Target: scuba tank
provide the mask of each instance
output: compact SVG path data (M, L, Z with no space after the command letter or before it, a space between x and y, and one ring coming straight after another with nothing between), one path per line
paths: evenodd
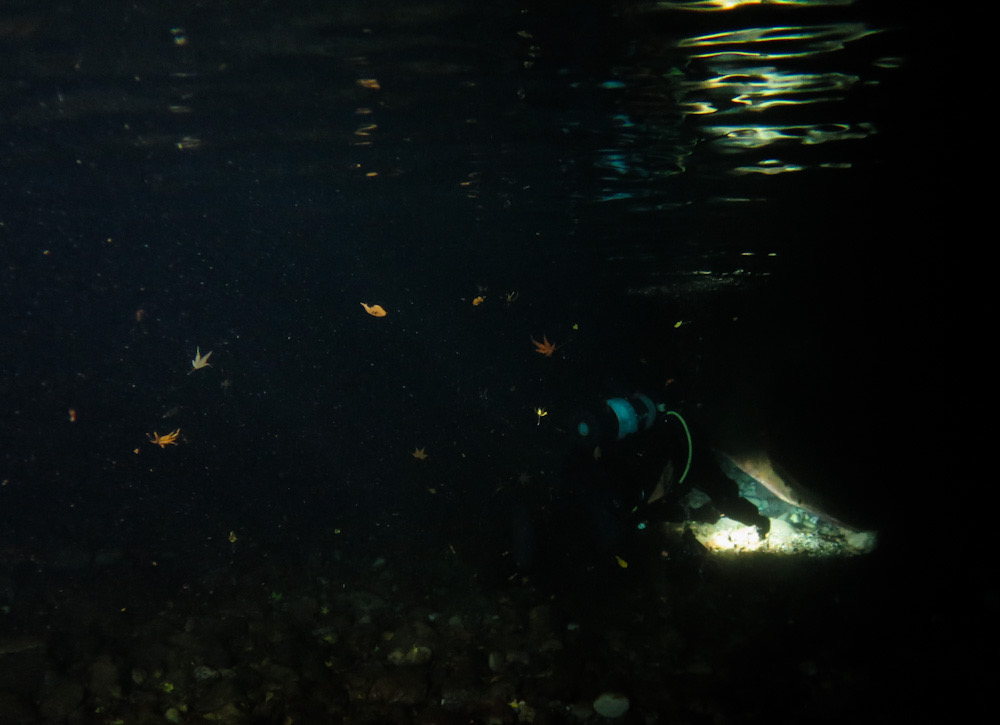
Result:
M683 482L689 473L693 457L693 444L690 429L682 416L677 411L667 410L666 405L654 403L650 397L642 393L634 393L628 396L617 396L606 399L603 409L583 415L577 425L577 431L586 446L597 446L615 443L635 434L651 430L658 417L664 418L675 417L682 428L687 449L687 458L678 482Z
M658 413L658 408L646 394L636 393L630 396L609 398L605 402L605 406L600 412L585 415L577 424L577 433L589 443L597 444L604 442L619 441L633 434L651 429Z

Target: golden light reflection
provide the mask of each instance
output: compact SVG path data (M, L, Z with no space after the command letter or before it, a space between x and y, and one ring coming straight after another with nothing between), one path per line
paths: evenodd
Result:
M833 141L856 140L869 137L876 132L872 124L863 122L856 124L830 124L783 126L749 125L743 126L730 126L714 125L705 127L706 133L718 139L723 146L736 150L757 149L778 143L791 143L809 146Z
M357 146L368 146L372 145L371 137L377 129L377 124L372 123L366 124L355 129L354 134L355 138L352 145Z
M843 49L847 43L855 41L880 32L862 23L839 23L826 25L755 27L691 37L679 40L678 48L705 49L690 56L699 59L772 60L813 56L818 53L827 53Z
M758 166L743 166L735 167L732 171L733 175L740 176L760 175L767 176L775 176L786 173L802 171L807 167L799 165L778 162L774 160L762 161Z
M655 10L680 10L696 12L711 12L726 11L759 5L778 6L808 6L812 7L845 6L853 4L855 0L693 0L689 2L668 1L655 3Z
M715 113L719 110L712 104L705 101L688 101L680 104L681 110L687 115L706 115Z
M772 67L761 68L749 68L740 73L728 73L698 84L702 89L714 92L724 92L732 104L738 104L743 110L760 111L776 106L799 105L809 103L840 101L850 89L859 83L859 77L840 73L797 73L780 71Z

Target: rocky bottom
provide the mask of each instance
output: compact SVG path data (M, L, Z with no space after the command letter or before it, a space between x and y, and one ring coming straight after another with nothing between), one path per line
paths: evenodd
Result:
M333 538L295 551L256 550L237 541L156 560L141 552L107 551L70 566L31 558L9 565L0 578L6 600L0 620L0 723L349 723L710 723L783 721L792 716L823 722L844 721L862 709L882 671L907 657L887 626L890 618L880 603L879 566L874 555L844 560L746 555L725 560L658 552L558 586L517 575L493 579L452 551L420 551L415 542L366 546L351 554Z

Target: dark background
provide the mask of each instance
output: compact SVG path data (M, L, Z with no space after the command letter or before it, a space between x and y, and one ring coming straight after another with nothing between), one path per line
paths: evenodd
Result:
M760 444L854 523L879 531L879 549L861 560L821 565L809 559L698 579L642 579L605 562L620 578L562 601L596 610L598 621L631 625L630 646L593 660L614 669L649 642L642 615L683 633L691 652L714 649L752 669L766 658L787 663L770 683L768 670L718 669L704 689L719 703L735 692L732 714L768 708L784 682L801 686L800 658L814 643L819 673L797 696L803 704L839 701L830 718L875 694L883 706L939 704L977 676L971 650L984 649L997 601L976 518L989 511L989 429L967 416L989 398L976 382L988 361L988 334L965 326L987 309L967 226L957 140L979 135L957 127L966 109L947 20L909 3L753 5L731 10L651 2L7 2L0 10L0 602L9 632L47 632L39 683L97 655L82 592L105 591L101 611L138 613L101 626L128 644L176 598L175 623L229 594L250 622L267 621L282 592L344 604L380 575L385 599L420 621L426 592L454 599L504 579L511 519L523 514L554 529L539 539L584 559L586 524L556 518L582 510L561 473L576 447L577 417L619 392L641 390L690 417L700 446L722 449ZM675 712L695 712L702 702L674 681ZM180 444L160 449L146 436L177 430ZM369 665L377 648L360 641L352 656ZM533 350L543 336L560 346L550 359ZM365 315L361 302L385 307L384 319ZM198 348L212 367L190 370ZM813 682L840 684L817 696ZM645 684L659 689L657 664Z
M392 528L473 550L500 518L492 493L522 473L557 489L560 462L573 445L574 416L620 387L646 390L699 420L711 445L765 435L775 454L862 524L891 532L924 485L925 467L906 466L911 386L924 375L927 262L918 249L941 217L927 186L933 166L912 153L914 140L931 131L914 120L913 21L863 3L848 7L750 8L724 13L657 10L645 3L383 3L192 3L147 3L101 9L82 3L8 5L0 21L3 52L2 102L0 415L0 538L8 549L52 552L109 547L174 550L225 539L230 531L262 548L292 546L335 528L361 544ZM719 32L770 26L807 29L751 48L773 57L744 57L744 43L704 40ZM750 128L783 129L785 140L755 146L734 142ZM150 446L146 434L181 428L181 446ZM561 346L551 359L536 355L530 340L544 335ZM380 303L390 312L383 320L366 316L358 303ZM188 373L199 346L213 367ZM761 80L764 68L787 80L774 86ZM426 462L409 456L426 446Z

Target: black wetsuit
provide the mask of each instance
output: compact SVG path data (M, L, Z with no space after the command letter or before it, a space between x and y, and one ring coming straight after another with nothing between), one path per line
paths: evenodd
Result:
M697 519L711 523L723 515L746 525L757 526L762 536L768 532L769 522L751 502L741 498L737 484L723 473L705 436L696 428L690 429L692 441L690 467L684 480L680 481L688 461L688 443L684 427L675 416L660 416L649 430L631 435L621 440L588 441L573 450L564 465L562 495L575 502L566 507L593 529L590 536L582 535L577 541L589 544L594 555L610 560L633 548L629 538L664 521L682 522L689 518L681 502L693 487L708 495L711 503L697 512ZM647 503L662 478L665 486L662 496L651 503ZM672 477L662 475L669 464L673 469Z

